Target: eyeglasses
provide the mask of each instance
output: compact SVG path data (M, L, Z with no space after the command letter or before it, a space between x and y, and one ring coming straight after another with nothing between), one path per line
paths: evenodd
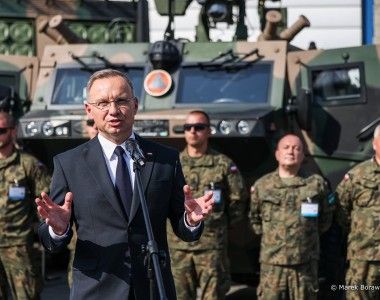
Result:
M95 123L94 119L87 119L86 121L86 125L92 127L93 127Z
M204 130L210 126L208 124L200 123L195 123L193 124L184 124L183 128L184 128L185 131L190 131L193 126L195 131L200 131Z
M5 128L0 128L0 135L1 135L5 134L8 130L9 129L12 127L3 127Z
M111 103L114 103L117 108L124 108L129 107L129 105L132 101L136 101L136 97L131 97L133 98L123 99L117 99L113 101L108 101L90 102L86 102L89 104L94 106L103 111L107 111L110 109L111 105Z

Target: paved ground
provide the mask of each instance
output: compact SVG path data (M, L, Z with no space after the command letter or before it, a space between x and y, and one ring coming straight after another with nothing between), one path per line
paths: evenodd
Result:
M41 300L52 300L50 299L59 300L65 300L69 299L69 290L68 286L66 282L66 272L62 271L53 273L48 275L48 279L46 280L44 288L41 296ZM227 300L243 300L248 299L252 300L255 299L255 289L246 285L233 285L230 291L227 296Z
M68 259L69 252L67 251L60 253L56 254L52 254L46 257L46 264L47 274L45 275L46 279L45 281L44 288L41 295L41 300L65 300L69 299L69 289L67 283L67 276L66 267ZM238 284L233 284L232 287L227 296L227 300L242 300L249 299L251 300L256 299L255 292L255 288L249 287L248 285Z

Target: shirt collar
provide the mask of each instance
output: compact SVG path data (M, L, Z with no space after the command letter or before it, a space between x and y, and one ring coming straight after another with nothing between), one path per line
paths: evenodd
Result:
M124 150L127 155L129 155L129 154L126 150L125 145L125 141L119 145L114 143L107 139L100 133L97 136L102 148L105 155L108 160L112 160L114 158L113 155L115 156L117 155L114 155L115 148L118 146L121 146ZM133 131L132 133L128 139L135 139L135 135Z

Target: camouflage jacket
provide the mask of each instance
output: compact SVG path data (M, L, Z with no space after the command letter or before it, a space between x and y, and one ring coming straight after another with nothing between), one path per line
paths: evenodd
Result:
M0 185L0 247L6 247L25 244L31 241L33 230L33 226L38 220L36 206L34 200L36 196L39 196L42 191L48 192L50 181L46 168L35 158L28 154L16 150L10 157L0 160L0 174L1 178Z
M372 159L359 164L347 173L342 181L337 188L338 209L337 218L340 225L349 233L348 240L347 259L367 260L369 261L376 260L380 260L380 166Z
M199 158L193 158L188 155L186 149L180 154L180 158L186 182L191 188L194 197L200 197L213 186L216 203L212 214L206 219L203 233L199 241L188 243L181 240L175 236L170 228L168 228L169 236L169 245L171 249L194 250L225 249L227 242L227 233L228 225L236 222L243 218L247 208L248 194L241 175L238 169L231 159L226 156L211 149L209 149L205 155ZM220 190L220 198L218 195Z
M328 188L326 183L322 177L318 175L307 175L300 171L298 176L291 178L281 179L278 174L278 170L259 179L251 189L250 219L253 229L256 234L262 235L261 239L260 262L269 264L284 265L292 265L310 262L310 260L319 260L319 235L328 229L331 223L332 215L332 209L329 207L327 198L328 194ZM314 217L306 217L301 214L301 206L305 203L313 203L318 204L318 216Z

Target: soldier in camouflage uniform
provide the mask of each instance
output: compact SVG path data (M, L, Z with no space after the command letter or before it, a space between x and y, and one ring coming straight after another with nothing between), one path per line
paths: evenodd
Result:
M169 245L172 259L172 268L178 299L183 300L197 299L197 286L201 291L201 299L224 299L230 285L229 265L226 252L227 246L227 232L228 226L238 221L243 217L247 207L248 196L241 176L238 169L231 159L224 155L215 151L208 146L208 139L210 135L209 116L201 111L193 111L188 116L184 127L187 146L180 156L182 166L187 184L191 187L194 197L202 196L207 190L213 190L215 202L214 211L205 222L204 231L199 241L188 243L181 241L173 234L172 229L168 228Z
M318 290L319 235L328 229L331 223L332 213L327 201L328 189L326 182L322 177L316 174L308 174L300 169L304 156L304 147L299 137L289 134L279 140L276 151L276 157L278 164L277 170L260 178L251 189L251 202L250 219L254 232L261 236L260 263L261 268L259 285L257 293L259 299L316 299Z
M33 246L33 232L34 226L38 221L34 202L34 198L42 191L48 191L50 180L46 169L37 159L30 155L16 149L14 144L16 136L16 125L14 120L7 112L0 112L0 174L1 178L0 185L0 293L0 299L7 299L9 290L13 299L17 300L24 299L38 299L40 290L42 286L41 275Z
M373 141L373 148L375 152L375 156L371 159L361 163L347 173L337 188L338 210L338 221L348 236L347 260L349 261L349 267L346 274L346 284L354 287L354 289L345 291L347 299L380 299L380 291L371 288L380 286L380 124L375 129Z

